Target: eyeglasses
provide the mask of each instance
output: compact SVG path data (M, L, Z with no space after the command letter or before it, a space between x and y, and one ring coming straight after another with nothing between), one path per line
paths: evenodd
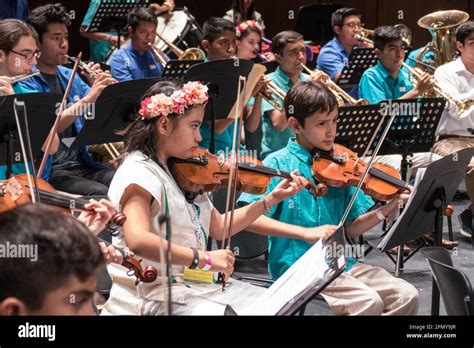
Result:
M288 50L288 55L292 57L296 57L297 56L301 53L305 54L306 53L306 49L304 47L300 49L293 49L289 51Z
M363 28L363 24L361 23L350 22L348 23L342 24L346 26L347 26L352 29L357 28Z
M12 52L23 57L24 59L29 61L33 59L34 58L38 59L41 55L41 53L40 51L36 51L32 53L26 54L25 54L12 50L9 51Z

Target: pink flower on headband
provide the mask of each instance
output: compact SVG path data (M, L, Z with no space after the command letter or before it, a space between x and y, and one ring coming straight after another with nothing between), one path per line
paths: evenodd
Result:
M171 96L168 96L163 93L157 94L142 100L140 110L138 112L142 120L162 116L167 116L171 114L183 114L187 108L197 105L203 105L207 103L208 99L208 87L197 81L193 81L187 83L180 89L173 92Z
M248 20L246 21L241 23L237 25L236 30L236 34L237 38L240 38L243 32L244 32L250 27L254 27L258 29L261 33L262 30L259 24L254 20Z

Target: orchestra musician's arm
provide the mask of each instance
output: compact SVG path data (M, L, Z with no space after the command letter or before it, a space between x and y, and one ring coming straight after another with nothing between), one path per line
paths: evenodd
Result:
M262 102L263 98L259 91L263 89L268 85L269 81L263 80L257 83L252 94L254 98L254 103L252 106L246 107L246 114L247 116L245 120L245 128L250 132L255 132L259 125L261 120L262 110Z
M419 96L423 96L429 89L433 87L434 83L432 76L426 73L424 73L416 83L416 84L413 89L408 92L399 98L400 99L406 99L415 98Z
M271 121L273 126L277 131L281 132L285 130L288 126L288 124L286 116L284 112L285 111L281 112L275 109L274 110L268 111L268 115Z
M118 36L101 32L97 32L93 33L89 32L86 32L84 27L82 25L80 28L80 34L81 36L90 40L105 41L109 42L110 43L115 46L119 45L118 44Z

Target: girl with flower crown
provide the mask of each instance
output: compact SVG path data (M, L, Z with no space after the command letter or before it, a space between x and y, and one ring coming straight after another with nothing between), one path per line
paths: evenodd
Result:
M257 21L253 20L249 20L244 22L243 22L236 26L236 38L237 36L236 45L237 49L236 56L241 59L246 59L253 60L259 62L263 61L267 62L276 60L272 52L267 52L259 56L258 53L261 49L261 43L263 35L263 31Z
M142 267L153 266L159 271L158 279L151 283L135 283L120 266L113 265L108 267L113 281L110 297L103 310L103 314L134 315L163 314L167 280L162 270L163 263L167 250L171 247L172 305L172 314L223 314L225 305L229 304L237 311L248 304L248 300L261 294L263 289L228 278L233 272L234 256L230 250L206 251L208 236L221 241L225 218L214 208L206 194L200 195L191 202L187 200L168 169L168 160L173 157L180 159L189 159L201 138L199 128L204 118L204 107L208 99L207 87L198 82L189 82L184 85L177 81L159 81L147 91L142 101L138 119L122 132L125 139L125 153L110 187L109 198L128 217L121 233L113 242L128 248L143 258ZM297 193L306 185L307 180L292 173L293 181L285 180L263 199L243 208L236 209L231 233L235 234L244 229L267 209L288 197ZM185 273L197 268L224 273L227 284L225 292L220 285L211 283L195 283L187 280ZM165 213L169 213L171 244L166 232L166 225L159 222Z

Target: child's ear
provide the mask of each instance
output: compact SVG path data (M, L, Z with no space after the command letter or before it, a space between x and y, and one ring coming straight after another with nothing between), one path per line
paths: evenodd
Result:
M14 297L7 297L7 298L3 300L0 304L0 316L12 316L27 315L28 313L26 305L20 300L18 298Z
M208 50L210 46L210 42L208 40L204 39L204 41L203 39L201 43L202 45L202 46L206 52Z
M340 34L342 30L341 26L336 26L338 25L334 26L333 27L333 31L334 31L336 35L340 35Z
M382 51L380 49L376 48L375 47L374 51L378 59L381 59L382 53Z
M6 61L6 53L2 50L0 50L0 62L2 62Z
M290 116L287 121L289 125L295 134L300 134L303 129L304 128L295 117L291 116Z
M171 124L171 120L167 117L160 117L157 122L157 127L159 134L164 135L169 135L171 131L172 126Z

